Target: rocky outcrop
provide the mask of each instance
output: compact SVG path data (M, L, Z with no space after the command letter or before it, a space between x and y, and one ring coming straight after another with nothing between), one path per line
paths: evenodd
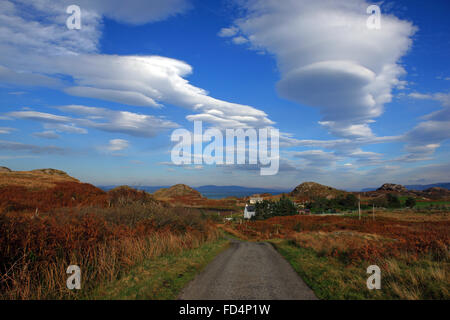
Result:
M313 182L304 182L293 189L289 194L291 196L298 199L312 199L320 197L330 199L336 198L337 196L347 194L347 192Z
M0 166L0 173L7 172L12 172L12 170L6 167L2 166Z
M405 186L398 184L386 183L376 190L377 191L393 192L400 193L408 193L408 191Z

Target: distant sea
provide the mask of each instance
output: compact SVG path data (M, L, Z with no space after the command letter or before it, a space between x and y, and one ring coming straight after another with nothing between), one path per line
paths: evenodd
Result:
M193 188L201 193L205 197L212 199L222 199L228 197L237 197L239 198L249 196L256 194L267 193L274 195L280 194L286 192L286 193L292 191L289 189L281 189L259 188L255 188L236 186L223 186L207 185ZM159 189L164 188L168 188L171 186L129 186L138 190L143 190L147 192L152 193ZM118 186L97 186L102 189L108 191Z

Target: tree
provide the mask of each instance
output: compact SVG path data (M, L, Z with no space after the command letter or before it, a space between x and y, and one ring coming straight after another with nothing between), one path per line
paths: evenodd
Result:
M416 204L416 202L415 198L411 197L408 197L405 202L405 206L411 208L413 208Z
M398 196L391 194L387 194L387 201L388 207L393 208L400 208L402 206L400 200Z
M297 208L294 202L292 202L288 197L282 196L279 201L276 202L268 200L264 200L255 204L255 208L256 214L254 218L256 220L263 219L267 219L274 216L282 216L293 215L297 214Z
M277 209L277 213L276 215L286 216L290 215L294 215L297 213L297 209L294 203L288 198L283 195L281 199L278 202L276 207Z
M353 194L348 194L345 199L344 202L344 207L350 209L356 208L358 204L358 198Z

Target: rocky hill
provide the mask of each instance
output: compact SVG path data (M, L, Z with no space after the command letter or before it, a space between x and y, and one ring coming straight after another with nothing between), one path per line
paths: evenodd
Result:
M93 205L100 206L107 206L107 196L105 192L98 188L90 184L81 182L62 171L54 169L44 169L28 171L15 171L3 169L0 173L0 213L5 212L20 212L18 211L41 212L63 207L70 207L89 206Z
M162 188L154 192L153 195L155 198L160 199L181 198L180 197L196 198L200 199L202 197L201 193L194 189L186 185L182 184L178 184L168 188Z
M447 188L436 187L432 187L422 191L421 194L423 197L431 199L450 199L450 190L446 189Z
M29 171L13 171L8 168L4 167L0 167L0 187L5 186L18 186L25 187L33 189L45 189L55 187L56 183L65 182L78 182L80 181L70 176L65 172L60 170L52 169L41 169Z
M399 184L385 183L380 187L373 191L362 192L363 197L372 198L382 198L389 194L393 194L399 196L404 196L413 197L417 199L426 201L431 200L446 200L450 199L450 190L445 188L437 187L433 187L423 190L410 190L405 186Z
M289 194L292 197L299 200L308 200L320 197L330 199L336 198L337 196L342 195L348 194L348 192L340 190L313 182L304 182L293 189Z
M377 191L387 192L404 193L408 193L408 189L402 185L398 184L386 183L376 190Z

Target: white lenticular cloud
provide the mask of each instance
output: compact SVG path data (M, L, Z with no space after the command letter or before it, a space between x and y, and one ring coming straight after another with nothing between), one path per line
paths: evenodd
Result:
M382 14L381 30L368 29L366 23L367 18L366 9L370 4L363 0L334 1L330 0L313 1L299 0L291 0L283 1L282 6L278 0L240 1L246 11L246 15L234 22L256 50L265 50L274 55L277 60L281 78L277 85L280 95L300 104L319 108L323 118L321 123L334 135L342 137L369 137L373 134L368 124L370 120L382 114L384 104L391 101L391 92L393 88L404 83L398 79L405 72L398 62L411 46L411 38L416 28L409 22L400 20L393 16Z
M30 86L41 86L58 88L71 95L110 101L127 105L160 108L168 104L188 109L196 112L187 119L200 118L214 126L232 125L236 127L265 127L273 124L266 113L253 107L216 99L208 95L207 91L190 84L186 77L192 73L192 67L184 61L158 56L124 56L99 54L98 44L101 36L101 23L104 16L126 23L138 24L156 21L187 10L190 2L183 0L153 1L141 1L129 0L124 6L122 1L77 1L82 11L82 25L80 30L70 30L66 27L65 20L68 16L65 10L70 1L57 2L46 0L40 0L30 3L20 0L5 0L0 3L0 83ZM237 30L231 28L223 33L231 36ZM33 14L27 14L23 9L24 5ZM237 43L247 39L238 37Z

